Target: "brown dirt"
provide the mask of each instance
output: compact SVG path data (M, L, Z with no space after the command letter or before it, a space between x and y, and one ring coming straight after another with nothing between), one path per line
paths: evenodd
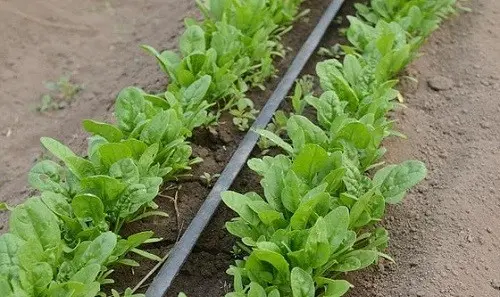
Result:
M166 82L165 77L158 69L155 59L147 56L138 46L144 43L157 47L174 47L177 35L183 27L183 18L194 13L194 1L150 0L146 2L129 0L123 1L111 0L97 1L55 0L42 1L36 0L0 0L0 103L2 107L0 122L0 200L14 205L22 201L27 195L27 173L40 153L39 137L50 136L63 141L76 150L84 150L86 134L81 130L81 121L86 118L107 119L111 116L109 110L119 89L133 84L148 89L161 89ZM83 91L78 94L68 108L58 111L40 113L35 111L41 96L48 92L44 85L45 81L55 81L67 73L75 82L84 86ZM0 227L5 224L6 214L0 216Z

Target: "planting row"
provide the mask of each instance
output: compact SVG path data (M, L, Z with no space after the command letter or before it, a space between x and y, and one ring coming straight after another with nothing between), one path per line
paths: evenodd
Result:
M119 93L115 106L116 125L89 120L84 121L83 128L93 135L89 138L87 156L80 156L53 138L41 138L42 145L54 156L55 160L44 160L36 164L29 173L29 184L40 193L13 209L9 221L9 233L0 236L0 296L105 296L100 285L114 283L111 274L115 265L139 266L127 254L134 253L147 258L160 261L159 257L140 249L140 245L159 241L149 229L122 239L119 232L125 224L151 216L167 216L157 206L154 201L163 182L172 180L202 159L192 157L192 150L188 140L196 127L215 125L221 112L227 109L234 117L234 123L243 131L256 112L251 101L244 96L250 87L262 86L263 81L274 74L273 58L284 54L284 49L280 42L281 35L287 31L292 21L298 17L298 10L302 0L257 0L249 1L227 0L198 2L205 17L201 22L186 20L186 30L179 40L179 53L168 51L160 53L148 46L143 47L155 56L170 79L167 91L161 94L149 94L137 88L129 87ZM123 296L138 296L128 289ZM112 290L113 297L120 294Z
M236 248L239 252L239 260L227 270L234 279L232 291L225 296L238 297L248 296L271 297L287 296L300 297L326 296L330 297L343 296L352 285L341 278L344 273L362 269L376 262L382 257L392 261L384 252L388 243L388 231L378 224L382 219L387 205L401 202L408 191L427 176L425 165L418 161L407 161L400 164L383 166L381 160L386 150L380 145L387 136L402 136L392 129L393 121L388 119L388 113L397 107L403 98L394 88L397 83L396 75L417 56L417 51L430 33L436 29L442 20L454 11L455 0L372 0L370 5L356 4L357 17L349 17L350 25L345 34L350 44L341 48L345 54L342 62L334 59L318 63L316 70L322 90L320 97L309 94L299 85L292 99L293 113L286 117L282 111L269 130L256 131L265 139L261 144L278 146L284 154L248 160L248 166L261 177L259 193L253 192L242 194L230 191L223 194L223 202L239 215L226 223L226 229L238 239ZM303 116L310 107L316 116L314 122Z

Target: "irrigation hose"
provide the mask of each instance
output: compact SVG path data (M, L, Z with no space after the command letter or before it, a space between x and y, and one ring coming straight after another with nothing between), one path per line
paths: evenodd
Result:
M316 49L329 26L337 14L345 0L333 0L308 38L298 53L287 71L255 121L249 131L241 142L196 215L193 219L177 244L173 247L167 260L163 265L146 292L146 297L163 297L171 285L176 276L189 255L200 236L217 209L221 201L221 193L229 189L235 179L245 164L260 136L253 131L260 129L264 129L271 120L274 114L291 89L302 70Z

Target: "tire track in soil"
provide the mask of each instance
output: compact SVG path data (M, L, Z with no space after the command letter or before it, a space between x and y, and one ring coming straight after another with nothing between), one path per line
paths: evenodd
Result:
M384 262L366 271L348 276L356 287L349 296L467 297L489 297L500 296L500 103L500 2L493 0L478 0L465 3L472 8L472 13L462 13L456 18L445 22L422 49L424 55L409 67L408 74L418 78L418 85L404 80L403 91L409 108L397 113L398 127L410 140L391 140L386 143L389 152L387 159L391 162L401 161L411 157L425 161L429 169L429 177L411 193L401 205L391 207L383 224L388 228L391 236L389 254L396 260L395 264Z

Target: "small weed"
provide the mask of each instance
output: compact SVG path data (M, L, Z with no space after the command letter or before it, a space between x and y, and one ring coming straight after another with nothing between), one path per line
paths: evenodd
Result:
M43 112L57 110L66 108L74 99L77 94L82 90L83 90L83 86L76 84L72 82L69 76L61 76L57 82L50 82L44 83L49 92L43 95L41 99L40 105L36 108L38 112Z

